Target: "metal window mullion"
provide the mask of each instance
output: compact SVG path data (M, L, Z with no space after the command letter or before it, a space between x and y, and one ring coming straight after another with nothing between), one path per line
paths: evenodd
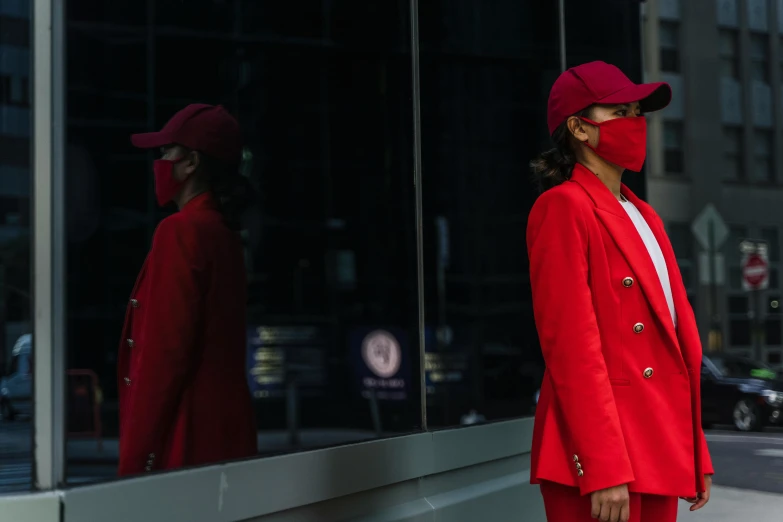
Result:
M32 259L34 367L34 484L37 489L54 489L64 482L64 426L65 330L64 303L65 223L64 202L64 87L65 52L64 47L64 0L34 0L32 16L33 26L33 95L32 190L33 202Z
M411 45L413 129L413 146L415 203L416 243L417 275L418 326L420 401L421 427L424 431L428 428L427 416L427 397L425 373L425 310L424 275L423 218L422 186L421 131L420 74L419 51L418 0L410 0L410 23Z
M561 72L564 72L567 68L566 39L566 31L565 8L565 0L559 0L558 7L559 47L559 56Z

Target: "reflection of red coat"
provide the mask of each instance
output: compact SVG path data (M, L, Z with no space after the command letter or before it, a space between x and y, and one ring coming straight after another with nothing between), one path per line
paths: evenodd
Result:
M638 232L619 202L594 174L578 164L570 181L543 193L531 210L527 230L531 282L536 323L547 368L535 417L531 474L532 483L546 480L580 488L583 494L626 483L633 492L690 497L704 488L703 474L714 472L701 426L700 373L702 351L697 327L672 248L661 221L653 209L623 187L623 195L639 209L658 240L668 268L678 324L675 329L656 270Z
M193 199L179 212L163 220L155 232L152 248L139 275L128 305L119 353L118 370L120 405L120 452L119 475L125 475L247 457L257 453L257 442L252 404L246 378L245 320L246 286L243 252L238 236L226 227L211 195L203 194Z

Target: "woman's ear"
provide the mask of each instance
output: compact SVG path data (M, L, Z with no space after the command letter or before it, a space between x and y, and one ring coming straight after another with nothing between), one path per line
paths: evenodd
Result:
M189 175L193 174L198 168L201 160L199 152L195 151L190 151L187 157L186 163L184 166L185 174Z
M575 116L571 116L566 123L569 133L576 139L581 142L587 142L589 138L588 134L585 127L585 123L579 118Z

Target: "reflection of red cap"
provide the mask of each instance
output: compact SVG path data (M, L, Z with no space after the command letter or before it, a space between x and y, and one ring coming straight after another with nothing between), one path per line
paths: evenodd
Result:
M222 106L215 106L203 104L191 104L176 113L160 131L156 132L132 135L131 140L134 146L145 149L156 148L174 144L178 144L193 150L201 152L211 157L236 165L240 163L242 145L239 124Z
M669 104L672 94L670 86L665 82L636 85L622 73L617 67L601 61L595 61L571 68L561 74L555 82L550 92L547 117L550 135L571 116L595 104L613 105L640 101L643 113L656 111L664 108Z

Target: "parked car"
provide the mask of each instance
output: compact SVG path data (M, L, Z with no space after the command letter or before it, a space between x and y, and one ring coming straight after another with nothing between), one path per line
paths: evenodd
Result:
M738 430L747 432L760 430L769 425L780 425L783 406L783 381L780 374L762 363L746 358L722 354L703 356L701 371L702 413L703 422L706 427L716 424L731 424Z
M10 421L15 419L17 415L21 414L29 416L32 411L32 334L23 334L16 342L12 350L8 374L0 378L0 417L4 421Z

